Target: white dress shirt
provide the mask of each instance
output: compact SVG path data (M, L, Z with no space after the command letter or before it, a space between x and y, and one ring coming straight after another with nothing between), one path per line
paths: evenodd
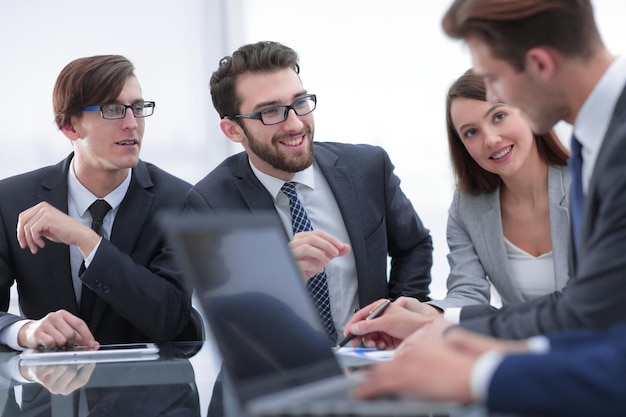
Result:
M616 104L626 84L626 57L617 57L592 91L581 108L577 116L573 130L575 135L582 146L583 164L582 168L583 190L586 194L595 165L596 160L608 128Z
M68 216L91 228L92 216L88 211L89 207L98 197L94 195L80 183L73 169L73 159L72 161L68 177ZM132 174L130 169L128 175L120 185L110 193L102 198L111 206L111 210L104 217L101 231L103 238L110 239L111 231L117 211L129 188ZM72 276L76 298L79 304L82 290L82 282L78 277L78 273L83 260L85 263L85 267L88 268L99 246L99 243L93 250L87 258L83 258L78 248L74 245L70 246L70 263Z
M350 244L350 240L341 213L331 189L316 163L306 169L297 173L291 181L296 183L296 189L300 200L307 213L314 230L321 230L331 235L345 243ZM351 319L358 304L358 285L355 260L352 250L349 253L332 259L325 269L328 279L329 295L332 315L338 335L342 334L347 322ZM292 223L288 197L280 190L285 181L262 173L250 160L250 165L255 175L268 191L273 198L277 212L289 237L293 237Z

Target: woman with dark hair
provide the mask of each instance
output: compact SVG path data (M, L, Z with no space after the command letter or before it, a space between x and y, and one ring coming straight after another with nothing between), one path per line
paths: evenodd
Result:
M526 301L562 289L568 280L569 218L569 176L567 168L568 152L552 130L544 134L534 134L519 109L500 103L487 103L484 79L468 71L451 86L446 99L446 119L450 153L457 186L449 212L447 231L449 270L447 298L428 303L443 309L468 305L490 303L491 285L495 288L504 304Z

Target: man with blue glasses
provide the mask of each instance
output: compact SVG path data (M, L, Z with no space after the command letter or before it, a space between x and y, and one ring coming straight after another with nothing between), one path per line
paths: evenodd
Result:
M22 318L5 312L0 312L0 343L17 350L42 347L50 349L75 344L121 343L139 341L191 340L201 338L201 329L191 313L191 289L182 276L154 218L160 210L182 210L189 184L139 159L146 118L154 113L155 103L144 99L132 63L122 56L108 55L81 58L69 63L58 76L52 95L56 125L73 146L73 152L60 163L0 181L0 292L0 300L5 309L9 305L10 286L16 281Z

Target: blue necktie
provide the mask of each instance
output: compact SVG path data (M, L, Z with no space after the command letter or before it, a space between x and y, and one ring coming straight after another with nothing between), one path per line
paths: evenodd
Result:
M570 147L571 151L571 155L568 162L571 180L570 201L572 225L572 235L575 249L577 253L579 245L579 235L581 224L585 197L583 192L582 181L582 161L581 145L573 134Z
M336 344L337 335L330 308L329 293L326 273L325 271L315 275L309 279L306 285L308 290L312 297L316 308L317 309L323 324L332 345ZM292 220L292 229L294 234L305 231L311 231L313 229L307 214L298 197L294 182L287 182L282 186L281 190L289 199L289 203Z

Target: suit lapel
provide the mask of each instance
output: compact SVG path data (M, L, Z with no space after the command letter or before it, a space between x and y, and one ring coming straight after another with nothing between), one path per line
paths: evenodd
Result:
M592 232L592 224L596 221L597 211L596 202L593 196L600 183L607 180L605 167L611 164L606 160L610 160L615 149L624 136L624 132L626 120L626 87L622 92L617 102L610 122L598 153L587 191L581 224L580 234L582 243L587 241ZM601 167L600 171L597 167Z
M236 185L247 206L252 212L259 211L271 211L276 212L273 198L267 190L258 179L250 167L246 154L241 153L234 173L236 177Z
M130 184L127 192L119 207L111 232L110 240L121 252L128 253L132 253L148 218L149 213L155 198L153 193L149 190L153 185L151 178L143 161L139 161L138 165L132 170L132 175Z
M494 192L489 194L489 199L485 200L485 205L480 227L482 231L483 244L490 259L488 264L496 266L493 270L497 271L497 275L488 277L492 282L496 282L500 281L499 290L503 299L521 299L522 295L513 283L510 265L507 256L502 223L500 201L500 190L499 188Z
M362 270L367 264L365 242L363 231L362 211L358 205L358 199L351 179L347 168L339 162L337 155L325 148L315 145L315 158L320 170L328 183L331 189L342 215L345 226L350 239L351 248L354 255L357 271L357 277L363 277L367 276L367 271Z
M607 181L612 181L611 175L616 174L612 170L607 176L607 170L616 169L615 162L621 163L621 159L616 159L616 155L621 155L622 149L621 143L624 137L626 126L626 88L624 88L614 108L612 116L598 152L587 190L580 229L580 246L578 250L578 254L586 253L588 247L594 247L598 244L593 240L597 237L603 239L602 229L605 224L617 224L622 221L619 211L614 210L610 213L598 213L601 208L601 202L606 203L612 196L598 196L602 193L597 190L602 188L602 184L607 184ZM570 247L570 275L576 278L579 263L571 242ZM620 200L614 204L621 204Z
M63 244L47 241L45 251L46 255L47 269L51 276L52 283L47 288L58 288L55 296L59 298L60 305L73 314L79 315L79 308L76 300L70 267L70 257L69 246ZM41 185L42 189L38 197L39 201L45 201L64 213L68 213L68 189L67 185L68 171L73 154L71 154L68 158L53 167L53 173L47 177Z
M133 253L140 235L145 226L145 223L149 217L149 213L155 198L153 193L149 190L153 183L145 164L140 160L138 164L132 171L132 176L128 191L125 196L120 205L113 224L111 233L110 240L121 252L129 254ZM96 329L102 317L107 304L96 296L91 315L90 328Z
M569 185L565 179L565 169L551 166L549 168L548 188L550 207L550 219L553 259L557 290L564 287L569 277L566 271L568 271L568 250L570 242L563 242L563 234L570 230L569 211L568 209L569 203L567 196Z

